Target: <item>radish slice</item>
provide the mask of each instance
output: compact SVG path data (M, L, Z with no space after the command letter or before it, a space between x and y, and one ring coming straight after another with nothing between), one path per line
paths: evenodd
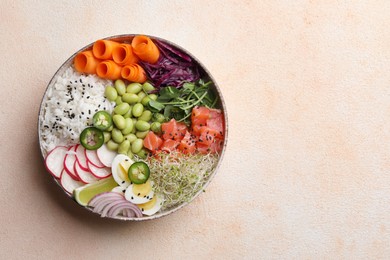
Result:
M82 182L74 180L71 175L69 175L67 171L64 169L62 172L60 180L60 183L64 190L71 195L73 194L73 192L75 189L84 185Z
M80 167L85 170L88 171L87 159L85 153L85 148L81 145L77 145L76 152L76 158L78 162Z
M81 181L87 184L92 183L93 183L99 180L99 179L92 174L89 170L85 170L81 167L80 163L76 160L74 167L74 169L77 175Z
M96 177L100 179L105 178L111 175L111 169L107 167L101 168L95 166L91 163L88 160L88 166L91 173Z
M96 150L89 150L85 149L85 153L87 160L87 164L89 164L89 163L93 165L98 168L102 168L105 167L99 159L97 155L97 154ZM88 166L89 169L89 165Z
M113 160L117 154L117 153L108 149L106 145L102 145L97 151L97 156L101 163L107 167L111 167L112 165Z
M57 147L50 151L45 159L45 164L46 168L49 172L52 175L56 178L58 179L62 176L61 175L64 165L64 159L68 150L68 148L63 146L57 146Z
M74 180L78 181L80 180L75 171L74 172L74 167L76 160L76 154L75 150L76 146L71 146L68 150L68 151L64 159L64 168L67 172Z

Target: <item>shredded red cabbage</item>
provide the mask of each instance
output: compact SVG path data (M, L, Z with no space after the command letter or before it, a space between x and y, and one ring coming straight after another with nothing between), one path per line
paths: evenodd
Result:
M186 82L194 82L200 79L200 73L199 68L197 63L193 61L191 57L172 46L169 45L158 40L154 40L154 42L160 51L160 55L159 59L156 64L150 64L145 62L141 62L142 67L144 68L147 74L148 78L158 90L162 87L171 86L179 88Z

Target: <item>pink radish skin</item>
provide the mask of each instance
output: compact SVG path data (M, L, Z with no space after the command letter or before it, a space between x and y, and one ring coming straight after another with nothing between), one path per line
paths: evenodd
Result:
M63 170L61 175L60 182L60 183L62 187L68 194L72 195L74 190L75 189L84 185L84 183L75 180L70 176L66 170Z
M61 174L64 167L64 161L68 148L63 146L58 146L49 152L45 159L45 164L46 168L52 176L53 176L58 179L61 177Z
M74 180L78 181L80 180L74 170L74 165L76 161L75 148L75 146L71 146L68 150L68 151L64 159L64 168L67 172Z
M76 159L78 162L80 167L85 170L88 171L87 159L85 153L85 148L81 145L78 144L76 150Z
M113 160L117 154L116 152L110 150L105 146L107 145L103 145L97 150L97 154L98 158L102 164L106 166L107 167L111 167L112 165Z
M89 163L93 165L98 168L103 168L105 167L99 159L97 155L97 154L96 150L89 150L85 149L85 153L87 160L87 164L89 164ZM88 166L89 169L89 165Z
M98 178L101 179L109 177L111 174L111 168L106 167L102 168L97 167L93 165L93 164L88 161L88 165L89 169L92 174L93 175Z
M92 183L98 181L99 179L94 176L89 170L84 170L81 166L77 160L76 161L74 167L74 171L75 171L80 180L81 181L86 184Z

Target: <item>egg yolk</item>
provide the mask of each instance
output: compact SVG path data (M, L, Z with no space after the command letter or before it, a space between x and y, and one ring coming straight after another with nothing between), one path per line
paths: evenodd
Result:
M122 180L124 180L128 182L130 182L128 175L128 170L131 165L131 162L127 161L123 161L119 163L118 172L119 170L118 174Z
M157 201L157 196L155 196L152 198L153 199L145 203L137 205L140 209L147 210L152 209L155 205Z
M147 196L150 192L152 188L150 181L149 179L148 181L143 184L133 184L133 193L137 196L142 197Z

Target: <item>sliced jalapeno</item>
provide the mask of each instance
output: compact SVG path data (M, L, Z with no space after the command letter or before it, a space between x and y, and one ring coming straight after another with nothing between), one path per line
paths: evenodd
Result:
M135 184L141 184L145 183L148 179L150 174L150 171L148 165L144 162L140 161L134 163L129 167L128 174L130 181L134 183Z
M90 150L96 150L102 146L104 142L104 136L103 131L95 127L87 127L81 132L80 137L80 142L85 149Z
M94 127L95 127L103 131L104 131L108 129L112 126L113 123L111 115L107 112L103 110L95 113L93 117L93 123Z

